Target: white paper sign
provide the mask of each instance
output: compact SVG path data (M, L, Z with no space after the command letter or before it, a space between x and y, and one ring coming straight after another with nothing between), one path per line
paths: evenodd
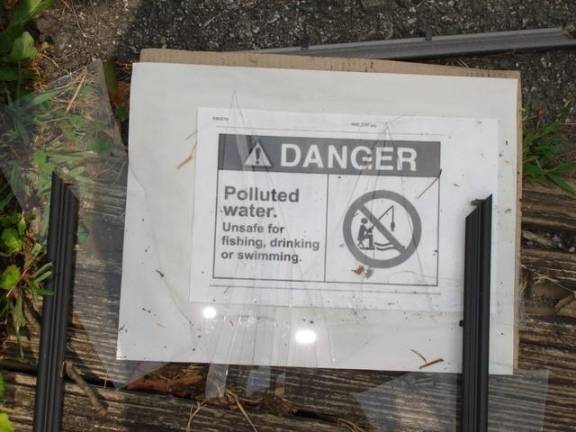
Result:
M493 120L450 119L409 117L397 118L350 115L326 115L248 110L200 108L196 169L203 186L196 191L191 263L190 301L241 304L262 304L280 306L359 307L382 309L441 310L452 310L461 300L464 248L463 216L474 197L496 194L497 162L497 122ZM450 192L441 203L441 187Z
M491 356L491 373L512 373L514 362L514 304L516 237L517 80L501 79L165 64L135 64L132 82L129 174L117 358L134 360L204 362L258 365L417 371L423 362L413 349L430 359L443 358L426 371L457 372L462 368L462 309L465 217L473 210L472 201L493 194Z

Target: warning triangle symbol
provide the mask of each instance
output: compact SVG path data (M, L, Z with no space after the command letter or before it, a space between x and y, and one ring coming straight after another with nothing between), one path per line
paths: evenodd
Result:
M244 166L252 166L267 167L271 167L272 165L261 144L258 141L252 149L247 157L244 162Z

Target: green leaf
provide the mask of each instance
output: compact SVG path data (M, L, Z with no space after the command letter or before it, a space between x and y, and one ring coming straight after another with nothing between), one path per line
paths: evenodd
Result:
M13 289L18 283L21 277L21 273L19 267L13 264L6 268L0 277L0 288L8 291Z
M30 256L33 258L35 258L39 256L42 253L43 249L42 245L39 243L34 243L34 244L30 252Z
M5 413L0 413L0 432L15 432L15 430L7 414Z
M67 117L67 120L72 127L73 128L77 130L80 129L84 128L86 123L85 119L80 115L76 114L72 114Z
M23 303L23 296L20 292L16 297L16 301L12 304L11 311L12 325L14 329L16 334L17 340L19 340L20 333L20 329L26 325L26 319L24 314Z
M576 162L574 161L563 161L565 162L561 162L557 165L550 169L550 172L556 174L567 174L576 171Z
M13 61L17 62L26 61L34 58L37 53L37 49L35 47L35 42L31 35L27 32L23 32L20 37L15 40L11 50L10 57Z
M4 399L5 393L5 383L3 374L0 373L0 400Z
M542 127L539 134L541 136L543 136L556 133L560 130L562 126L561 122L557 120Z
M22 26L26 24L30 21L37 17L46 10L53 4L53 0L21 0L13 18L9 26Z
M6 215L2 215L0 218L0 225L3 226L8 226L15 225L19 222L20 214L17 212L12 212Z
M529 164L524 164L523 169L524 175L530 178L535 179L545 177L546 173L540 166L536 164L531 163Z
M533 131L531 130L526 130L522 132L524 133L523 137L524 145L525 147L529 147L533 142L535 138L535 135Z
M23 238L26 232L27 224L24 214L22 214L19 219L16 227L18 231L19 236L22 238Z
M51 175L51 174L55 167L53 163L49 162L48 153L42 150L38 150L34 152L33 157L34 164L35 164L40 175Z
M18 81L19 77L19 72L17 67L6 65L1 65L0 68L0 81L5 81L14 82Z
M10 255L18 253L22 251L23 247L23 241L16 228L12 227L7 227L2 230L0 237L1 245Z
M99 154L104 154L109 153L112 147L112 143L109 140L100 138L93 138L95 139L91 140L90 145L91 150Z
M4 183L0 188L0 212L1 212L6 208L7 208L10 203L14 197L8 183Z
M87 228L81 221L78 226L77 233L77 237L79 245L80 244L84 243L88 238L89 237L89 233Z
M49 101L59 93L56 89L52 91L48 91L43 93L34 94L25 100L26 108L37 106L44 104Z
M85 171L85 167L79 166L72 169L67 172L67 175L73 178L77 178L78 177Z
M37 295L42 296L51 296L55 293L52 290L44 288L38 288L36 292Z
M9 54L14 42L21 34L23 30L23 25L11 24L6 30L0 33L0 54Z
M45 272L35 278L34 281L37 285L38 284L42 282L52 276L52 272L50 271L45 271Z
M120 105L116 107L115 112L115 116L119 122L123 123L124 122L128 120L128 116L129 116L128 110L125 106L121 105Z
M9 193L1 196L0 199L0 211L3 211L9 205L13 198L13 196L11 192Z
M576 195L576 188L575 188L565 180L565 179L558 175L553 173L547 173L547 178L561 188L570 193Z

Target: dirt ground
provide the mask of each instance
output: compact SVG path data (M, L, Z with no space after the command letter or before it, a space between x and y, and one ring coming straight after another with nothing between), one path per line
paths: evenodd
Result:
M159 47L201 50L229 51L311 44L345 42L432 35L542 28L576 23L576 2L571 0L289 0L100 0L62 0L37 23L41 38L51 45L41 63L46 78L53 78L94 60L114 58L122 62L135 62L142 48ZM518 69L523 73L524 106L553 118L566 103L574 104L576 95L576 49L531 53L494 55L471 58L449 58L439 62L472 67Z

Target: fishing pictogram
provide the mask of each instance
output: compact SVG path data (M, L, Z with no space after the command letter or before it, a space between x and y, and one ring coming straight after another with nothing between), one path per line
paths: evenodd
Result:
M403 196L391 191L380 190L364 194L354 201L346 213L343 224L345 242L353 256L359 261L374 268L389 268L400 264L408 259L417 249L421 236L421 220L414 206Z

